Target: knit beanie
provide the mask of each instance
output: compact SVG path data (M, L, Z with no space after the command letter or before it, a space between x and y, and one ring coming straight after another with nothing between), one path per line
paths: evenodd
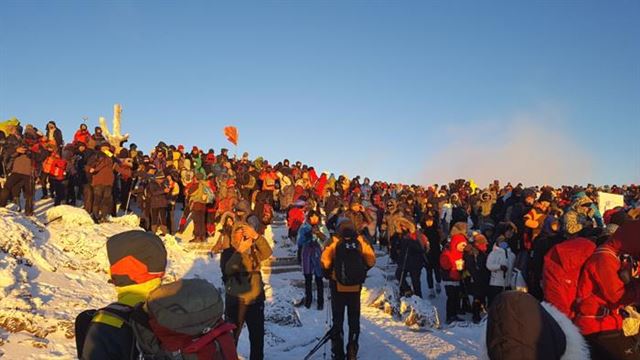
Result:
M163 277L167 263L167 252L161 239L157 236L151 233L139 230L133 230L114 235L107 240L107 253L110 266L111 282L118 287L141 284L154 279Z

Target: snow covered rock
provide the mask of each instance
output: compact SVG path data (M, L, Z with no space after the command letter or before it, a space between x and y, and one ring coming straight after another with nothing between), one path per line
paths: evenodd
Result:
M64 224L62 225L71 227L74 226L80 227L85 226L93 226L95 223L91 217L84 209L67 205L60 205L49 209L46 213L47 222L51 223L54 222Z
M414 295L409 298L402 298L400 302L400 314L402 317L405 324L410 327L417 326L419 327L440 328L440 321L437 309L429 302Z
M284 294L280 294L276 293L272 299L266 303L265 310L265 321L283 326L296 327L301 327L302 324L295 310L292 299L288 296Z

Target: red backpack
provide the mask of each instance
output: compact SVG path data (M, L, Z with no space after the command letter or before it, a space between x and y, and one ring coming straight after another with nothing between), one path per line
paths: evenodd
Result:
M545 255L542 282L543 280L544 299L553 305L572 320L575 316L574 305L576 299L578 282L582 268L585 263L595 251L597 245L592 241L585 238L575 238L556 245Z

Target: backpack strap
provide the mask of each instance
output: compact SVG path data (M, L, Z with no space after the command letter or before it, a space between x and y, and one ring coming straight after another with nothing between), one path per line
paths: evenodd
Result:
M128 322L130 316L133 309L132 307L119 303L112 303L106 307L97 311L92 320L92 322L101 323L117 328L122 328L123 325Z
M210 343L223 334L228 333L236 329L236 325L227 322L223 322L216 327L212 329L205 329L204 335L199 338L183 349L185 353L196 353L205 346Z

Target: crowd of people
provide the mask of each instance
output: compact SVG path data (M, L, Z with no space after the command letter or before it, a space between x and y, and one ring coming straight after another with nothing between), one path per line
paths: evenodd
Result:
M593 359L636 359L640 357L638 334L622 329L633 317L627 307L640 303L640 283L636 259L640 259L640 186L533 186L493 183L484 189L465 179L434 186L403 185L317 172L312 166L286 160L274 164L260 157L251 160L246 152L238 159L223 148L220 152L159 143L148 155L133 145L108 143L98 126L92 135L83 123L68 144L54 122L49 122L44 133L32 126L14 126L2 141L2 171L6 179L0 197L0 207L25 199L24 212L32 216L36 184L41 187L43 197L52 197L55 204L82 205L98 223L110 216L130 211L134 203L139 210L142 228L155 235L182 232L190 221L194 222L193 242L203 242L219 233L212 251L220 253L225 293L225 320L234 324L236 342L244 323L248 326L252 359L264 358L264 286L261 275L261 262L272 255L264 234L278 212L286 215L289 239L278 240L295 242L305 282L305 307L310 308L314 302L313 287L315 282L317 310L324 309L324 279L329 279L333 327L330 335L333 359L357 359L360 330L360 292L368 270L376 263L376 251L387 254L395 266L400 295L435 298L446 295L446 321L449 325L464 320L460 317L468 312L474 322L480 322L494 304L504 304L510 289L528 293L538 301L547 301L576 324L591 347ZM601 214L598 209L598 192L623 195L625 204ZM91 344L86 359L123 358L96 355L105 350ZM347 308L349 331L345 350L343 333L344 310ZM136 287L151 281L145 276L130 277ZM424 271L429 289L425 294L420 283ZM146 294L160 285L155 279L142 293ZM174 221L176 210L181 212L178 223ZM141 351L121 345L123 351ZM136 298L128 307L144 299Z

